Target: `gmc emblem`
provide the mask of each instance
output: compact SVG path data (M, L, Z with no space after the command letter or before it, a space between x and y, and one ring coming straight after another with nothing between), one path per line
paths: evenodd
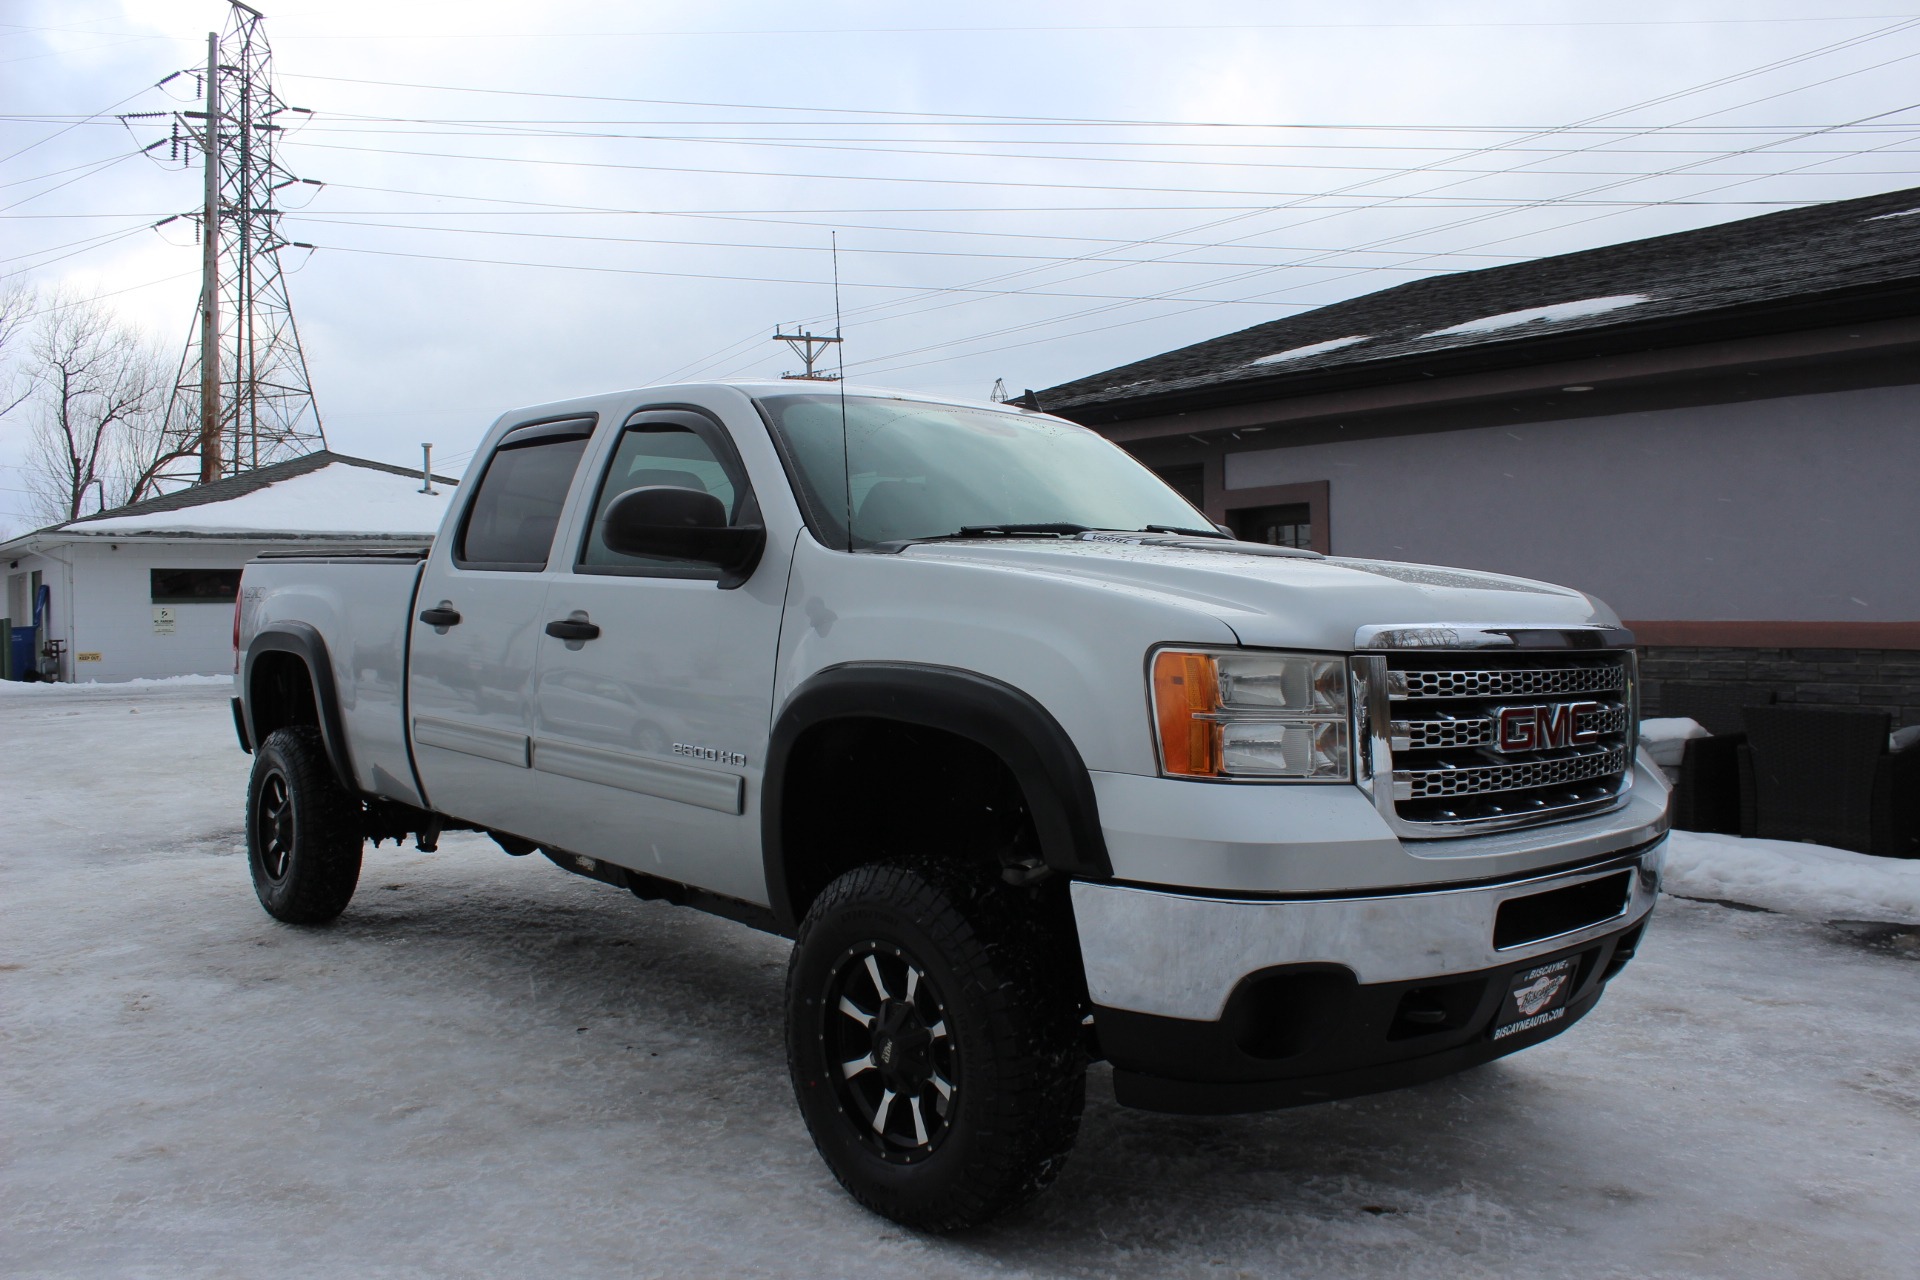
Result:
M1528 752L1592 744L1602 737L1595 723L1603 707L1598 702L1586 701L1561 704L1500 707L1492 712L1496 727L1495 749L1503 753Z

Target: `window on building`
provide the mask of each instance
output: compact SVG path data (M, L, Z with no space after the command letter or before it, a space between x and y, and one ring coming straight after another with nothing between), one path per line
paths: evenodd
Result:
M150 570L150 590L152 604L232 604L237 598L241 576L240 569L176 568L155 568Z
M1229 518L1236 534L1241 540L1291 548L1312 549L1311 506L1306 503L1288 503L1269 506L1239 509L1230 512Z

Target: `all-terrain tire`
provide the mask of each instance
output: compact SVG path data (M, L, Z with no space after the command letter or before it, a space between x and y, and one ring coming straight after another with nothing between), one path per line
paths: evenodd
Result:
M271 916L286 923L311 924L333 920L347 907L357 884L364 849L362 803L342 786L329 763L319 729L309 726L288 726L270 733L257 751L249 783L247 810L247 855L254 888L263 907Z
M908 1227L937 1233L977 1225L1034 1198L1056 1178L1077 1135L1084 1101L1086 1064L1073 948L1023 894L973 870L927 859L864 866L835 879L814 902L797 934L786 987L789 1068L801 1112L823 1160L851 1195L868 1208Z

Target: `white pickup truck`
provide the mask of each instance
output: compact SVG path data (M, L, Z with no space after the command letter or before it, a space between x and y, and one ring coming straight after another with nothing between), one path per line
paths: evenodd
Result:
M513 411L493 424L431 546L355 556L265 555L245 569L236 620L238 736L255 757L246 811L250 868L261 903L280 921L320 923L349 905L366 841L466 829L634 893L720 914L794 939L785 1012L791 1079L806 1122L831 1171L860 1202L906 1225L937 1231L980 1222L1040 1192L1076 1138L1089 1059L1108 1060L1120 1103L1175 1113L1236 1113L1356 1096L1462 1070L1557 1034L1586 1013L1633 954L1655 900L1667 827L1665 780L1637 760L1633 639L1605 606L1575 590L1485 573L1355 559L1232 540L1131 457L1085 428L1036 412L875 390L779 382L662 386Z

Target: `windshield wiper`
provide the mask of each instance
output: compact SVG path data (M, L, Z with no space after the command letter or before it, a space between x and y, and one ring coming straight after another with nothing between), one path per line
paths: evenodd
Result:
M1223 539L1229 536L1214 528L1199 529L1165 525L1151 524L1134 531L1198 536L1219 539Z
M913 540L924 541L1000 536L1067 536L1087 532L1092 527L1070 522L1040 522L1036 523L1011 523L963 526L951 533Z

